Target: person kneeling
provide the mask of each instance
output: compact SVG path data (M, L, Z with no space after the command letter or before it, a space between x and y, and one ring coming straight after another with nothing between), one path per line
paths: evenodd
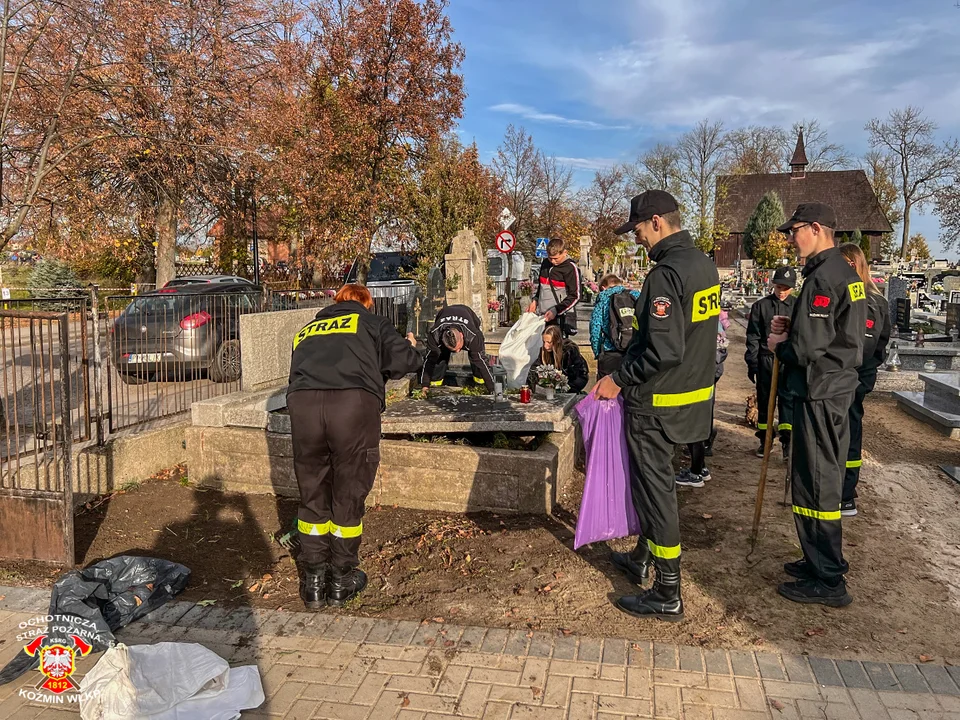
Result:
M534 362L528 374L527 384L534 388L538 383L538 370L549 365L560 371L566 376L571 393L579 393L587 386L589 375L589 369L576 344L572 341L563 339L560 329L554 325L546 328L542 336L543 345L541 351Z

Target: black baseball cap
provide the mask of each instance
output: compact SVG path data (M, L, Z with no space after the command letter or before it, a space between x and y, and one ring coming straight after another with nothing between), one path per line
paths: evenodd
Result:
M837 228L837 218L834 209L828 205L823 203L811 202L798 205L791 218L777 229L781 232L786 232L794 225L800 223L817 223L823 226L833 229Z
M655 216L663 216L679 210L679 206L675 198L668 192L661 190L650 190L632 198L630 211L629 220L616 230L616 234L620 235L634 230L639 224L649 220Z
M787 266L783 266L776 269L771 282L776 285L780 285L791 288L795 288L796 284L796 274L793 268Z

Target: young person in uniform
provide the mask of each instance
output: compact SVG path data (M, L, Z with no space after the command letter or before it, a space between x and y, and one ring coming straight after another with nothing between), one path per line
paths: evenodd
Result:
M804 282L791 317L773 317L768 345L784 366L786 386L794 396L793 443L791 478L793 513L804 558L784 565L785 572L798 580L779 585L778 592L791 601L840 607L852 602L844 577L849 569L842 552L841 499L845 460L849 446L849 411L858 383L857 367L861 366L867 313L866 286L835 245L836 214L829 205L805 202L779 230L788 234L806 263L802 271Z
M467 351L476 384L485 386L488 392L493 393L495 389L494 377L487 363L485 351L485 341L480 320L470 307L463 305L451 305L442 309L437 315L434 323L426 338L427 351L421 374L421 384L425 393L429 387L441 387L452 354L463 350Z
M651 565L656 567L656 578L651 590L616 600L616 607L633 616L680 620L684 616L680 588L680 533L673 460L674 446L708 439L716 368L717 326L720 310L720 285L716 265L696 247L690 234L681 229L678 203L669 193L654 189L632 198L629 221L618 229L618 235L632 231L655 265L646 278L636 307L634 336L620 368L599 381L594 391L598 398L613 398L623 392L626 412L626 436L629 453L631 489L643 534L633 552L612 554L611 561L637 584L647 579Z
M298 526L301 549L299 559L303 574L299 591L306 608L315 610L326 604L341 606L366 587L366 574L358 568L365 500L373 485L379 465L380 416L385 407L385 378L398 379L418 369L421 359L412 333L405 340L386 318L372 314L373 301L367 288L359 285L346 285L335 296L335 304L321 310L294 338L287 401L291 421L294 467L300 493Z
M581 296L581 277L577 264L570 259L562 239L551 239L547 246L547 257L541 264L538 286L532 301L527 311L543 315L547 325L559 325L564 337L575 336L578 331L577 327L576 308Z
M886 360L887 346L891 333L891 322L887 300L873 282L865 255L856 243L845 243L840 246L841 253L862 280L867 291L867 317L864 338L863 360L858 370L858 383L849 413L850 431L850 443L847 455L841 505L841 515L847 517L857 515L856 490L861 469L862 425L864 414L863 402L866 395L873 391L877 377L877 370Z
M790 267L776 268L772 281L773 288L769 295L754 303L749 314L746 335L746 359L749 380L756 383L758 411L758 429L756 434L760 444L756 456L763 458L764 446L768 420L767 416L771 386L774 354L767 348L766 340L770 333L770 323L776 315L791 317L796 299L792 294L796 284L796 272ZM781 377L778 395L779 411L778 426L783 458L787 460L792 426L792 400L785 388Z
M622 363L625 352L633 337L633 323L636 302L641 294L637 291L626 288L620 278L612 273L603 277L600 282L600 292L596 298L590 321L590 334L591 346L598 365L598 380L618 369Z

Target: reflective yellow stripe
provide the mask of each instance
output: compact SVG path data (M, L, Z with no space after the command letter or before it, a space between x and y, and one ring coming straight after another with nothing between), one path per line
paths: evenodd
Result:
M781 423L778 425L778 429L782 431L783 430L792 431L792 424L786 423Z
M297 525L300 533L308 535L321 536L329 533L332 523L329 521L319 524L305 522L305 521L298 519Z
M657 557L664 559L675 559L680 557L681 551L680 545L672 546L659 546L648 539L648 546L652 554Z
M765 423L758 423L758 426L757 426L759 430L766 430L768 427L769 426Z
M840 510L823 512L793 505L793 512L799 515L827 521L842 519Z
M330 533L336 537L341 538L354 538L359 537L362 533L362 523L356 526L340 526L330 522Z
M320 536L330 534L340 538L354 538L359 537L362 533L362 523L356 526L340 526L330 521L318 524L305 522L305 521L298 519L297 525L299 532L308 535Z
M846 463L846 468L860 468L862 465L862 460L847 460Z
M684 393L666 394L653 394L653 403L654 407L675 407L689 405L710 400L713 396L714 386L712 385L705 388Z
M437 381L431 381L430 384L431 387L435 387L442 386L443 382L442 378L441 380Z
M485 384L485 380L481 378L475 377L474 375L473 380L476 384Z

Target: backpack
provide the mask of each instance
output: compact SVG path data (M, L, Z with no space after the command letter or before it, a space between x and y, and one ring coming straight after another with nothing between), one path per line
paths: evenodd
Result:
M617 351L625 352L630 344L634 331L635 305L636 301L628 290L624 290L615 294L610 298L609 313L609 323L608 332L610 341Z

